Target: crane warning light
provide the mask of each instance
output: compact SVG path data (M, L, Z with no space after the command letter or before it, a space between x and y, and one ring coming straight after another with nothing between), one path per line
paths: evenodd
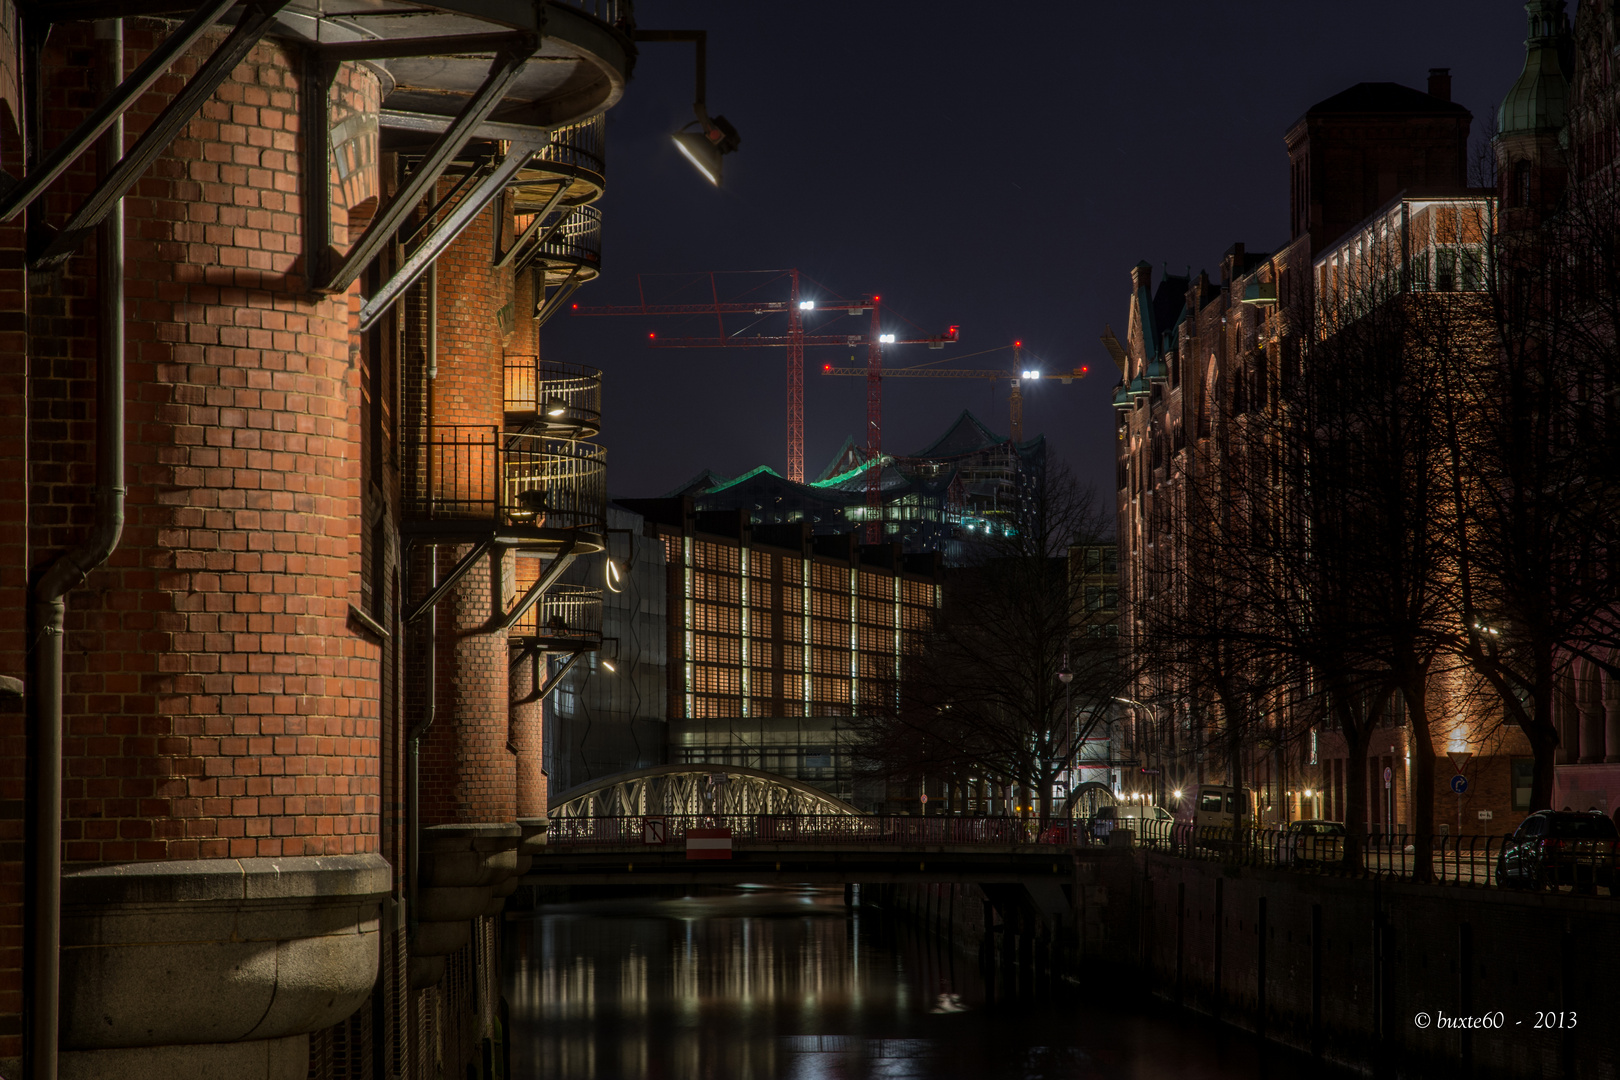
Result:
M829 363L823 365L823 372L830 372L832 369L832 365Z
M573 310L578 310L578 303L575 303L570 305Z
M955 341L958 337L958 326L953 325L948 328L946 336L948 340Z
M1021 340L1015 340L1014 345L1016 347L1021 347Z
M651 332L648 335L649 339L654 339L656 338L656 334Z
M1089 373L1089 365L1082 365L1079 369L1080 375L1085 375Z

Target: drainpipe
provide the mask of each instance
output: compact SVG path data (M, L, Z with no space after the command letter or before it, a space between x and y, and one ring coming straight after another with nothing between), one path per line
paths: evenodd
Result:
M90 534L81 544L57 557L33 585L30 605L33 623L32 737L30 752L35 768L28 846L28 940L32 947L26 1008L25 1075L31 1080L56 1080L58 1073L62 845L63 672L66 595L107 559L119 542L124 522L124 366L123 205L121 199L96 232L99 323L97 378L97 475L95 520ZM123 23L116 19L95 23L105 90L110 93L122 80ZM122 118L113 121L97 145L97 176L107 177L123 154Z
M421 721L409 730L407 744L408 766L407 790L408 842L407 872L408 876L408 925L413 941L418 923L421 853L420 775L420 743L436 718L436 637L437 603L426 614L425 642L427 655L425 677L426 707ZM435 263L429 267L426 277L426 343L427 381L424 424L428 474L428 498L432 500L433 420L434 389L437 372L437 288ZM438 544L429 546L430 578L428 595L432 595L438 584Z

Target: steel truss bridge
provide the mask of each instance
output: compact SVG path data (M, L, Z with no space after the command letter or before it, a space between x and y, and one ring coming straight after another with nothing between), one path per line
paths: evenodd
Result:
M1023 884L1053 908L1067 908L1061 887L1078 882L1081 862L1117 853L1078 850L1059 829L1042 835L1033 823L1011 818L872 816L807 784L752 768L673 765L622 773L562 793L552 802L547 843L525 882L532 885L630 885L788 883L817 884L951 882L997 885ZM691 830L724 831L730 842L729 858L689 858L686 836Z

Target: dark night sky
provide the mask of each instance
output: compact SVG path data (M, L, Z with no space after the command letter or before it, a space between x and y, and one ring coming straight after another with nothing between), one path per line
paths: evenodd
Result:
M714 190L677 155L668 134L691 119L692 47L646 43L626 97L610 114L603 278L574 294L580 304L634 303L637 274L796 267L847 298L873 292L927 332L960 324L959 356L1022 339L1049 368L1091 364L1091 379L1069 386L1049 382L1026 397L1026 433L1045 431L1055 455L1098 486L1111 483L1113 367L1097 340L1105 322L1123 332L1132 264L1215 273L1229 244L1270 251L1287 239L1287 170L1282 134L1311 105L1359 81L1394 81L1422 89L1430 66L1451 67L1455 98L1473 111L1476 142L1522 65L1525 16L1516 0L1244 0L1237 2L1034 0L1014 4L642 0L637 16L643 27L708 29L708 105L740 129L742 149L726 159L725 188ZM545 356L605 369L604 433L614 495L661 495L707 466L729 475L760 464L785 467L784 349L652 350L645 334L712 334L713 319L585 319L561 315L542 333ZM892 380L885 384L885 449L907 453L932 440L964 406L1005 433L1006 389L977 381ZM806 357L806 467L811 476L864 421L864 380L818 376L823 362L847 363L850 350L820 349ZM900 366L941 357L917 345L886 352L885 365ZM1009 366L1007 353L964 361L966 366Z

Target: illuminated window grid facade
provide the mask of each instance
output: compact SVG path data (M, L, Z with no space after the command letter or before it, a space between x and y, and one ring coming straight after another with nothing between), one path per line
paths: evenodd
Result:
M680 646L679 685L670 697L671 718L851 716L893 702L897 694L901 658L918 645L940 600L936 583L840 560L687 535L664 537L679 628L671 636Z

